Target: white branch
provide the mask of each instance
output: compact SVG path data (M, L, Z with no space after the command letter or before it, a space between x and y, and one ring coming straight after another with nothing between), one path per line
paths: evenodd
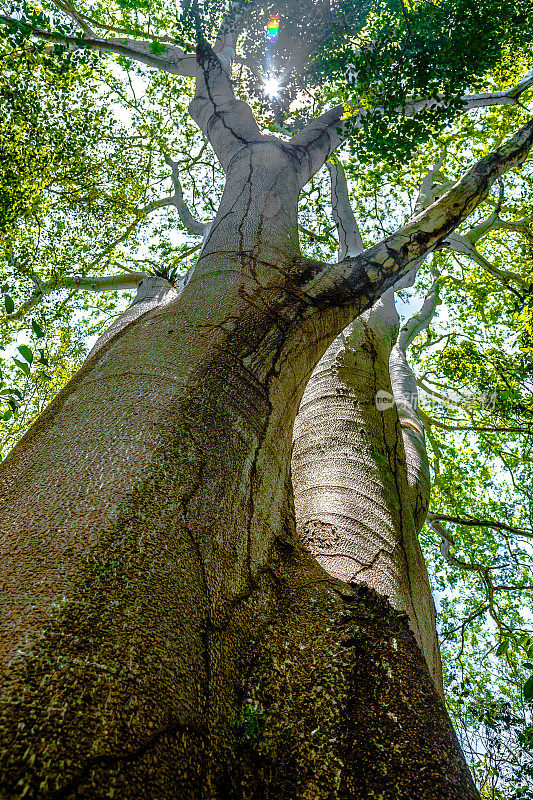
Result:
M419 312L411 317L404 325L400 331L397 342L398 347L405 355L408 348L419 334L428 327L435 314L439 300L438 291L438 283L439 273L435 270L433 270L435 278L425 297L423 304Z
M301 166L301 173L300 184L302 188L310 179L324 164L341 142L344 130L342 119L345 113L344 107L340 105L331 109L309 123L290 140L289 145L293 148Z
M491 187L503 173L525 161L533 144L533 118L503 145L475 163L455 185L438 200L391 235L357 257L348 257L334 266L308 259L307 282L300 288L307 293L310 304L324 308L331 304L350 306L357 314L372 305L379 296L403 275L410 271L417 260L423 257L453 233L460 224L487 196Z
M444 159L444 154L426 174L420 185L419 192L415 206L414 215L418 214L434 202L453 186L453 181L445 181L441 170ZM440 179L440 183L436 184L436 179Z
M341 164L337 158L333 157L326 162L330 173L331 183L332 214L337 227L339 244L338 260L340 261L348 255L353 256L359 255L364 249L361 235L349 198L345 174Z
M61 2L61 0L52 0L53 3L70 17L87 36L98 38L97 34L76 10L71 2Z
M182 187L179 178L179 164L171 159L168 155L164 155L165 161L170 167L172 172L171 176L174 189L174 194L169 199L175 207L181 220L187 231L193 235L204 236L207 225L196 219L191 213L189 208L184 200Z
M204 42L197 46L196 88L195 95L188 108L192 117L208 139L224 170L227 169L235 153L251 141L256 141L262 137L250 107L247 103L236 99L228 72L230 64L221 58L222 53L217 54Z
M176 75L194 77L196 70L196 55L188 54L172 44L165 44L165 51L161 55L151 52L155 42L128 39L108 38L102 38L97 36L69 35L48 31L34 27L26 21L22 21L0 15L0 20L11 23L15 22L20 26L28 29L31 34L37 38L67 44L76 49L84 47L110 53L122 55ZM81 26L81 22L77 19L77 23Z
M443 240L442 245L452 251L466 255L483 269L506 285L511 281L515 282L519 286L523 289L527 290L529 285L527 281L518 274L507 270L501 270L496 267L481 254L470 241L468 235L464 236L454 231L447 239Z
M16 320L22 318L26 312L37 305L45 295L64 289L80 289L98 292L104 291L136 289L140 281L145 277L145 273L139 272L94 277L74 276L68 276L63 278L40 283L40 288L16 311L11 314L7 315L8 320Z

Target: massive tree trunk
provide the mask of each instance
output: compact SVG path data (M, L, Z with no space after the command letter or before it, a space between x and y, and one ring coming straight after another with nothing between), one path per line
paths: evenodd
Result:
M452 730L406 618L371 590L330 577L300 545L296 538L289 471L293 422L304 385L321 352L346 321L342 314L316 313L306 320L300 298L283 298L280 276L294 269L294 256L283 257L270 230L264 247L255 222L252 229L263 259L239 259L227 246L244 233L233 223L218 234L223 240L209 246L179 299L141 315L101 347L29 431L2 467L3 572L2 657L5 674L2 698L2 741L8 743L1 768L3 797L76 798L278 798L381 797L455 798L476 796ZM288 233L295 227L296 190L284 203ZM249 208L259 208L252 185L242 197ZM245 154L241 170L248 176L254 168ZM228 216L223 200L219 220Z
M347 571L331 576L302 544L296 533L290 474L293 423L308 378L330 343L419 257L457 225L502 171L525 157L533 126L527 126L507 145L481 162L430 212L357 259L348 259L336 269L302 258L297 243L297 202L300 189L336 146L340 111L336 108L286 143L260 134L248 107L236 101L216 57L200 49L197 94L190 111L206 133L228 176L221 204L193 275L179 297L136 316L101 345L1 465L0 481L2 531L0 653L3 672L0 721L2 798L164 800L271 798L277 800L392 798L429 800L478 797L441 700L402 607L418 616L413 596L397 578L409 561L390 557L387 580L398 609ZM388 502L387 542L406 535L389 527L414 513L403 481L397 507ZM368 468L390 486L382 463Z

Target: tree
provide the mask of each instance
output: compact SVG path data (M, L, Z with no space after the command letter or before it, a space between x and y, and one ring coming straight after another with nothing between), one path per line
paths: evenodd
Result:
M257 40L264 13L256 4L236 2L226 9L185 6L171 40L169 8L121 4L113 20L61 3L61 24L28 6L23 16L5 15L11 54L35 40L60 42L59 60L74 47L116 53L173 75L195 78L189 110L224 171L224 189L211 224L200 223L185 206L179 171L162 133L157 144L173 179L173 192L159 207L173 205L189 233L205 235L198 259L182 281L167 264L142 282L138 301L114 326L4 461L1 475L3 532L6 541L2 649L6 676L2 695L3 791L6 797L89 797L464 798L477 796L440 696L438 655L429 588L417 538L427 509L427 464L404 351L417 325L408 323L397 343L391 289L438 247L466 245L455 233L503 174L525 161L533 141L533 121L527 121L442 193L426 180L412 218L370 248L362 249L338 162L330 162L334 211L341 247L337 264L303 255L298 242L298 197L312 178L350 137L361 159L409 158L460 111L495 105L516 105L533 80L507 71L507 90L470 94L490 72L501 76L510 51L522 57L532 40L527 5L450 3L334 9L318 3L299 12L285 4L286 34L278 43L287 92L270 104L278 135L263 134L252 111L260 81ZM363 479L371 479L379 513L370 536L391 535L390 554L381 546L366 575L376 592L347 569L340 554L333 570L319 551L331 545L333 532L324 515L335 513L335 497L316 498L326 506L309 514L303 501L307 470L321 461L305 459L305 437L318 440L312 402L302 408L295 446L294 479L300 537L297 533L290 471L293 425L307 382L325 353L306 395L329 408L321 377L330 368L360 402L367 388L360 375L375 375L374 389L397 399L388 416L366 400L363 413L338 419L351 436L353 466L364 452ZM48 284L38 281L19 309L23 313L56 288L136 287L143 273L117 278L97 274L93 263L78 277L58 272ZM302 90L319 82L313 102L327 107L333 95L344 102L307 121ZM363 543L361 510L356 508L351 521ZM238 87L230 78L232 61L242 70ZM336 337L357 317L344 342ZM149 33L142 37L139 12L144 15ZM158 208L150 200L138 220ZM247 80L250 103L240 99ZM94 29L119 34L104 39ZM8 314L19 313L6 297ZM360 447L367 436L375 447Z

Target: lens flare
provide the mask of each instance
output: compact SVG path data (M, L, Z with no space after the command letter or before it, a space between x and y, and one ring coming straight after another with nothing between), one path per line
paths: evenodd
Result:
M272 44L276 43L278 38L279 30L279 14L271 14L269 21L267 23L267 41Z

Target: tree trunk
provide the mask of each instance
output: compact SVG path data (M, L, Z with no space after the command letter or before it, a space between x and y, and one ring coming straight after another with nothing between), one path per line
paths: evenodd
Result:
M398 322L393 291L389 290L375 306L352 323L330 346L315 370L306 388L295 424L292 470L298 531L301 538L328 573L344 581L366 582L389 600L395 609L405 611L439 692L443 695L442 675L433 602L427 572L418 539L429 503L429 467L422 438L421 448L413 453L410 440L405 441L395 399L406 382L399 373L397 348ZM395 393L391 384L389 361L394 369ZM409 449L409 470L405 444Z
M297 282L307 269L297 250L296 207L299 185L284 147L263 141L242 148L232 162L230 180L195 272L179 298L135 318L100 347L42 415L1 466L2 572L1 659L4 672L0 728L4 749L0 780L3 798L158 800L388 798L429 800L477 797L450 723L404 614L370 589L331 577L300 544L295 529L290 472L293 423L305 384L322 353L353 315L355 309L312 311Z

